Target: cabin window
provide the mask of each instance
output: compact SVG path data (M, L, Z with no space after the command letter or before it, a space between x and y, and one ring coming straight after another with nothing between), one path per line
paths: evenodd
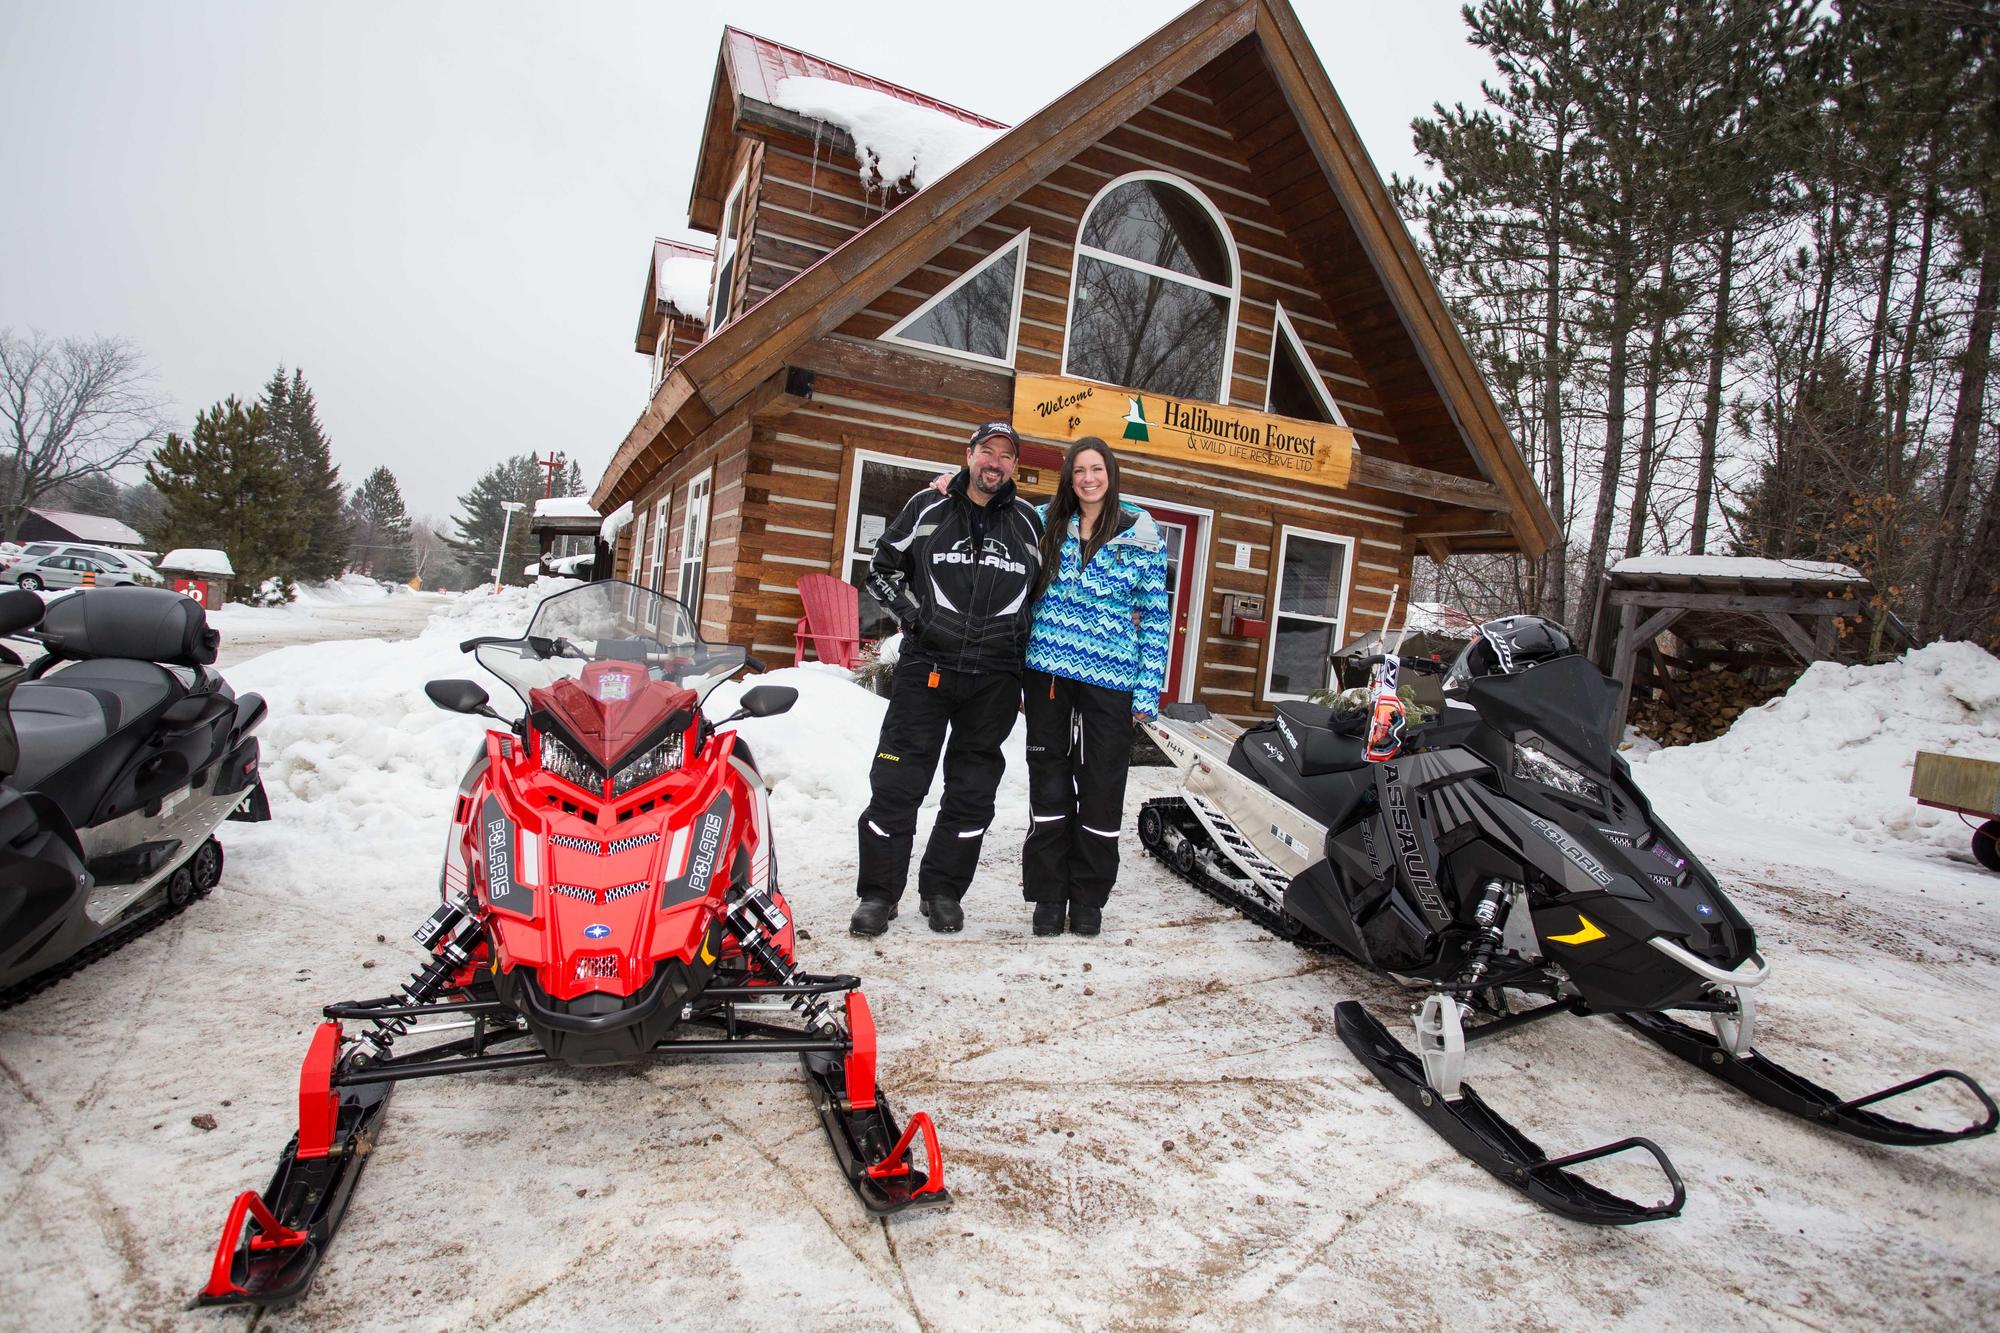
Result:
M896 623L867 590L866 584L876 542L905 504L949 466L923 460L857 452L850 486L844 579L859 589L860 635L876 640L898 632Z
M947 351L992 365L1011 366L1014 361L1029 231L1023 230L882 335L881 340Z
M684 508L677 598L687 609L698 626L703 615L701 604L712 477L712 469L702 473L689 483L687 500Z
M635 586L643 583L645 551L648 527L647 512L640 508L634 516L631 552L627 570L627 581ZM627 617L637 619L639 595L634 591L628 595Z
M654 511L651 562L644 584L658 594L664 591L664 569L668 543L671 491L657 503ZM658 601L649 601L648 625L657 625Z
M1275 307L1272 354L1267 374L1266 412L1299 419L1321 421L1343 426L1347 424L1314 365L1304 344L1281 305Z
M1320 532L1284 527L1280 542L1277 592L1265 686L1267 699L1298 699L1327 686L1331 678L1330 654L1343 643L1342 628L1353 550L1352 543Z
M731 300L738 249L738 233L740 228L742 197L749 173L747 167L739 174L726 199L722 216L722 226L718 233L710 314L707 327L710 336L719 331L732 315Z
M1115 180L1098 195L1085 214L1077 242L1063 373L1184 398L1221 402L1225 396L1239 274L1234 243L1218 210L1192 185L1160 172L1140 172Z

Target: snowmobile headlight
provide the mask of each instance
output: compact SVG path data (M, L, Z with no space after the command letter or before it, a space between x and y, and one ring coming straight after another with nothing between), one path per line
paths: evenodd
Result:
M596 767L583 759L558 739L545 733L541 738L541 757L543 769L566 781L589 790L601 790L602 777Z
M677 733L618 769L613 780L613 794L618 795L671 771L681 768L683 739L681 734Z
M1603 800L1603 791L1598 783L1540 750L1526 745L1517 745L1514 752L1513 777L1523 779L1600 804Z

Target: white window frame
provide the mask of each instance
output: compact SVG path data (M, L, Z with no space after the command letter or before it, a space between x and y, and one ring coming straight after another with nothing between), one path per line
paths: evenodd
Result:
M1174 702L1191 702L1194 696L1201 643L1206 633L1205 608L1206 576L1209 560L1210 536L1215 520L1215 511L1178 500L1160 499L1121 493L1121 500L1140 506L1154 505L1194 519L1193 569L1184 564L1181 572L1185 585L1186 599L1184 603L1189 621L1182 652L1180 693Z
M738 248L736 236L742 225L742 217L731 217L747 184L749 169L747 163L737 177L725 199L721 215L711 279L707 332L710 337L727 323L734 313L727 308L735 274L732 267L726 281L723 275L724 266L733 262Z
M702 592L706 571L706 544L712 507L713 467L692 476L686 486L687 502L683 512L680 554L676 571L676 598L691 612L697 631L703 616ZM686 596L689 565L694 566L696 585L692 599Z
M1327 388L1301 337L1297 332L1280 301L1275 303L1271 356L1267 364L1264 410L1268 413L1272 411L1276 367L1281 338L1287 340L1312 390L1326 412L1331 423L1346 429L1349 424Z
M927 353L951 357L983 365L1012 368L1016 357L1031 229L1024 228L1012 238L975 263L938 293L924 302L884 333L878 339ZM1005 355L1003 359L925 341L900 336L904 329L921 319L979 274L1015 249L1019 251L1013 286Z
M652 358L652 371L650 379L649 397L657 391L666 374L669 346L673 330L673 318L669 316L663 318L661 329L657 338Z
M1337 650L1344 642L1346 621L1353 589L1353 575L1357 542L1353 538L1308 528L1283 524L1273 564L1268 623L1269 627L1261 690L1266 701L1305 700L1308 695L1274 692L1272 686L1279 621L1281 617L1332 625L1329 651ZM1332 618L1304 613L1282 611L1285 562L1289 541L1294 535L1338 546L1345 551L1339 605L1339 616ZM1320 689L1331 683L1333 669L1329 661Z
M653 549L650 567L642 584L658 595L663 596L663 573L670 529L671 502L673 493L670 488L654 505L654 518ZM650 601L649 606L651 613L646 621L649 626L657 626L659 601Z
M1064 326L1062 374L1071 378L1092 379L1074 373L1069 366L1070 338L1078 289L1079 259L1085 256L1227 297L1228 304L1217 404L1228 404L1234 375L1234 356L1241 304L1243 268L1237 244L1224 216L1203 191L1186 179L1165 171L1139 170L1115 178L1102 187L1085 208L1078 226L1078 241L1074 246ZM1227 287L1084 244L1080 239L1095 208L1116 188L1138 180L1157 180L1187 193L1203 208L1225 243L1231 268L1231 283ZM1113 386L1139 390L1145 386Z
M628 565L628 582L636 586L642 584L645 570L646 544L648 529L648 512L640 507L633 516L633 525L632 551ZM630 593L628 597L627 617L636 618L637 593Z
M932 469L932 475L953 470L949 464L940 464L933 460L889 454L875 451L857 449L850 452L854 461L848 487L844 541L835 575L845 580L851 565L865 556L858 548L859 498L864 464L872 462L921 470Z

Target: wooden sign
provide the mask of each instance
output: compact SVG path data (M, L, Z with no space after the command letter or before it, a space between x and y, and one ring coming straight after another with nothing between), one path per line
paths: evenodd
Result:
M1119 454L1134 453L1183 463L1225 467L1273 478L1336 488L1347 486L1353 469L1354 437L1348 428L1075 379L1020 373L1015 376L1012 425L1022 438L1071 442L1088 435L1105 439Z

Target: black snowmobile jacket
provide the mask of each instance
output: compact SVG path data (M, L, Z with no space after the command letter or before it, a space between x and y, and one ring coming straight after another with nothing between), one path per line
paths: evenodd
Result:
M903 656L927 660L939 669L966 672L1021 672L1032 614L1031 597L1037 581L1042 523L1033 506L1018 497L1010 480L982 507L967 497L970 473L961 468L943 497L928 488L913 497L877 540L868 581L869 592L903 625Z

